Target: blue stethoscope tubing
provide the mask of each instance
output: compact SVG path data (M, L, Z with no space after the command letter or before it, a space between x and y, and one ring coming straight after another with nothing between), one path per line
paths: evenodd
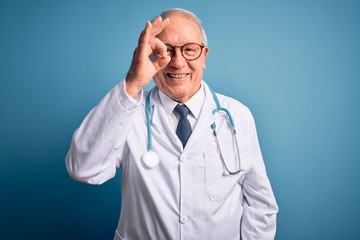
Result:
M147 151L143 156L143 162L147 168L153 168L155 167L159 164L160 160L158 155L156 152L152 151L152 134L151 129L150 110L150 97L152 89L151 89L148 94L146 98L145 105L145 110L147 129L147 139L148 137L147 146Z
M235 135L236 135L235 125L231 114L229 110L221 106L221 105L214 91L210 88L209 88L214 100L216 104L216 108L212 112L213 116L217 112L221 111L225 112L230 125L232 130L233 138L235 142L237 156L239 160L239 165L237 171L230 171L227 167L221 152L217 137L215 120L212 124L211 127L214 133L218 147L219 152L224 168L224 175L235 174L239 173L239 172L245 170L241 166L240 157L237 140ZM151 128L150 109L150 99L151 93L153 89L151 89L148 94L145 101L145 110L147 129L147 151L143 157L143 162L147 167L152 168L156 167L159 163L160 160L158 154L152 150L152 132Z
M229 170L222 154L217 135L216 128L215 119L211 126L218 148L218 152L220 156L223 166L224 170L223 174L224 176L237 174L244 170L244 168L242 167L240 155L236 134L235 124L232 116L229 110L221 106L221 105L214 91L210 88L209 89L213 96L213 98L216 104L216 108L212 111L213 116L215 116L215 113L221 111L225 112L228 121L231 127L231 131L236 148L236 157L238 160L238 167L236 171L233 171Z

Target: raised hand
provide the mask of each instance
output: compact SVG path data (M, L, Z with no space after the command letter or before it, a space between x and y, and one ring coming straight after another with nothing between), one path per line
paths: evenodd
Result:
M152 22L147 22L145 28L140 35L138 45L134 52L132 62L128 73L126 79L126 90L129 95L133 97L136 97L143 87L144 87L150 82L154 75L169 63L171 59L167 54L167 48L165 44L160 40L156 36L163 31L165 27L169 24L169 19L167 18L163 20L160 16Z

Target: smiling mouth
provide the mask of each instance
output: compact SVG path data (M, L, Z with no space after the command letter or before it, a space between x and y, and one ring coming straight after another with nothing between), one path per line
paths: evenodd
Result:
M166 76L170 78L177 79L182 79L188 76L189 75L188 73L184 74L177 74L167 73Z

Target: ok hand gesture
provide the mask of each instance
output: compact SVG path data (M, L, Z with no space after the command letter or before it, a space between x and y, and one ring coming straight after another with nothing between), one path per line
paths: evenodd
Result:
M134 52L132 62L128 73L126 79L126 90L129 95L133 97L136 97L143 87L144 87L150 82L154 75L169 63L171 59L167 54L167 48L165 44L159 39L156 36L163 31L165 27L169 24L169 19L167 18L163 20L160 16L151 22L148 21L145 28L140 35L138 45Z

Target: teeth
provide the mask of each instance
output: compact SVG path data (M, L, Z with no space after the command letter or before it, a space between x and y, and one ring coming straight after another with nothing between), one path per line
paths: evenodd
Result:
M167 75L172 78L181 79L186 77L188 75L186 74L174 74L168 73Z

